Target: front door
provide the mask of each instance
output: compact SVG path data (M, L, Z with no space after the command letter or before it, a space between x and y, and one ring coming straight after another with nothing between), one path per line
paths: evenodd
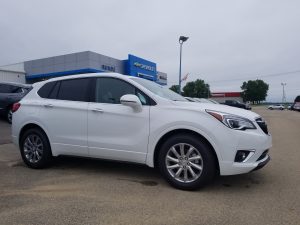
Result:
M144 163L146 158L149 132L149 102L146 95L130 84L125 81L115 78L104 77L96 79L95 96L94 102L88 104L88 143L90 156L108 159L136 162L140 163ZM136 94L143 104L142 111L138 112L134 111L131 107L120 104L120 98L126 94Z

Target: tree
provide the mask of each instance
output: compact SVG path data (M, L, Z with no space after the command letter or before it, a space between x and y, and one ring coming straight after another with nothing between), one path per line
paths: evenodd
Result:
M172 85L169 89L177 93L179 93L179 85Z
M262 80L256 79L258 80L250 80L247 82L243 82L241 89L243 90L242 95L244 101L249 101L253 103L257 102L260 103L260 101L264 101L266 99L268 90L269 89L269 85Z
M198 79L195 81L189 82L184 86L183 91L184 96L189 97L206 98L208 98L209 97L211 93L210 91L209 84L207 84L203 81L205 80Z

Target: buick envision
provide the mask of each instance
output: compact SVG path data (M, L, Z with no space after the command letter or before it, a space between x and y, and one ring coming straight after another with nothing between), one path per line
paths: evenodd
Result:
M271 146L271 138L265 122L258 114L245 110L217 104L202 104L189 102L181 96L153 82L144 79L111 73L101 73L99 74L86 74L52 79L34 84L33 90L18 103L14 104L13 111L12 137L15 144L19 147L22 158L29 167L36 168L42 168L49 165L53 157L61 155L70 155L124 161L145 164L151 167L158 167L166 180L172 185L177 188L188 190L196 189L211 181L216 174L229 175L246 173L263 167L269 160L268 150Z

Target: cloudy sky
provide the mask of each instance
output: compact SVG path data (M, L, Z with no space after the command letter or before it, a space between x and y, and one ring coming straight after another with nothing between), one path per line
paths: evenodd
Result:
M176 84L178 80L179 60L179 51L178 36L183 35L190 37L183 47L183 74L190 72L189 82L199 78L209 83L212 91L239 91L241 85L244 80L260 78L266 81L270 86L268 100L280 100L282 95L281 82L287 83L286 87L287 99L292 101L300 92L300 1L286 0L227 0L211 1L189 0L184 1L170 0L73 0L0 0L0 65L63 54L89 50L120 59L126 59L129 53L157 62L158 70L168 73L168 85Z

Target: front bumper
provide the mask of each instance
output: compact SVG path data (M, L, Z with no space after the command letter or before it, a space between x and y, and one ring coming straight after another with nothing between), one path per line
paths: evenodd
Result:
M234 150L228 151L227 150L226 159L223 156L223 160L219 161L220 169L220 175L233 175L247 173L251 172L251 171L259 169L266 165L270 161L270 157L268 154L269 149L272 147L272 139L271 135L265 133L261 130L255 130L244 133L240 132L237 138L239 140L237 145L236 145ZM255 152L246 162L236 162L234 161L236 153L240 150L247 150Z
M269 155L265 155L267 156L262 160L260 162L257 166L257 167L252 170L253 171L258 170L264 167L271 159Z

